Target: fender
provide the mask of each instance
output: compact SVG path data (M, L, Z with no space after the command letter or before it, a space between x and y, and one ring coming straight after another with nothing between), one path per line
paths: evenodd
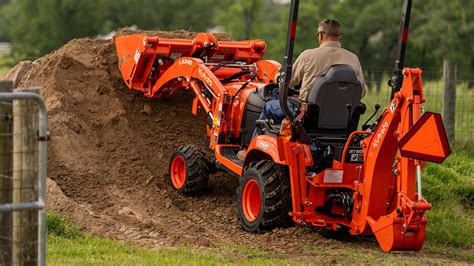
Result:
M276 163L284 165L288 165L285 155L284 148L281 142L278 137L276 138L270 136L264 135L259 135L254 137L249 145L247 151L247 155L244 162L244 168L253 161L262 160L262 157L273 160Z
M247 150L247 155L245 159L243 167L245 167L252 162L257 160L268 159L273 161L278 164L284 165L288 165L292 158L287 158L287 154L291 154L285 150L292 150L295 145L303 147L300 149L304 152L305 162L305 166L311 166L313 162L310 150L308 146L300 143L292 142L283 137L275 137L264 135L259 135L253 138Z

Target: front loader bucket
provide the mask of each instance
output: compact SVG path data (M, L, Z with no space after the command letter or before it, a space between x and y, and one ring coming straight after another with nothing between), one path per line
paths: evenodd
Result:
M397 250L408 251L419 251L422 247L425 239L426 231L426 225L427 221L425 217L422 218L419 224L413 228L410 228L404 232L404 225L402 219L391 215L387 215L379 218L373 225L371 223L372 230L375 235L380 246L384 252L388 252Z
M144 44L145 34L138 34L134 35L120 36L114 38L116 48L119 62L119 68L121 72L123 78L126 84L131 88L132 86L133 75L137 67L140 60L141 55L145 49Z

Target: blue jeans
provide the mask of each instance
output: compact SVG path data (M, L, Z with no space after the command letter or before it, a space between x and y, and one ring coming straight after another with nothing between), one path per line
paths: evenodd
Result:
M283 120L285 117L285 115L280 105L280 104L279 100L271 100L267 102L266 102L262 110L262 112L259 118L259 120L268 120L272 119L275 124L280 124ZM288 106L290 111L293 113L295 108L292 104L288 102ZM257 134L257 130L255 129L253 136L254 138Z

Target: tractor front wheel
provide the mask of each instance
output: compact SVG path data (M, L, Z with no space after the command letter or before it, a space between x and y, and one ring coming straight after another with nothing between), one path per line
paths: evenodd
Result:
M291 200L289 178L287 168L270 161L260 161L251 163L244 171L240 179L240 184L237 190L237 207L238 215L242 228L247 231L256 233L272 229L279 226L287 226L291 221L289 213L291 206Z
M209 176L209 164L203 153L196 147L192 145L184 145L176 149L171 156L169 162L169 170L166 178L169 184L177 191L185 195L195 195L203 192L207 188Z

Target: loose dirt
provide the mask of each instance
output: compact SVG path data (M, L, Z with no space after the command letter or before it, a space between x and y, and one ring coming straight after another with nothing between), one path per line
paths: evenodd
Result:
M120 77L113 40L74 39L61 48L33 62L23 62L14 67L4 78L14 80L16 87L40 86L49 110L49 126L51 133L48 168L48 210L67 216L86 231L94 235L131 242L150 247L172 247L185 245L205 249L227 244L243 245L266 251L277 256L284 256L306 261L323 262L351 262L354 258L346 254L377 257L373 261L385 261L383 255L373 237L346 238L339 241L329 237L319 230L296 227L275 230L260 235L247 233L240 228L236 215L235 200L238 177L224 172L210 176L209 190L201 197L185 197L177 194L164 181L169 155L179 145L193 143L205 149L205 124L191 115L192 95L188 92L178 93L169 98L157 99L148 99L138 92L128 90ZM452 260L435 255L408 252L395 255L403 261L446 263ZM163 38L192 38L196 33L182 31L156 33ZM230 40L229 35L221 34L219 39ZM119 31L119 35L136 32Z

